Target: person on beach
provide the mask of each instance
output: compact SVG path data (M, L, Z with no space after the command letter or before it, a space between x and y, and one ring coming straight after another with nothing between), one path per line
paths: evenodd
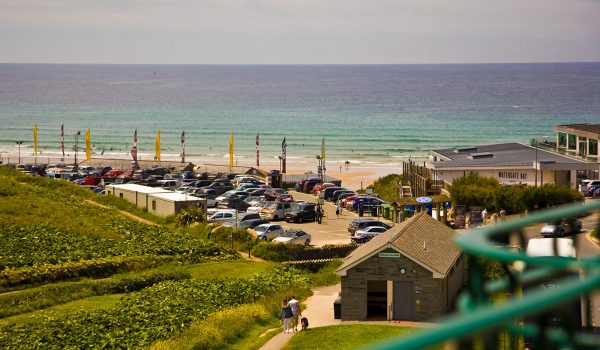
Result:
M283 333L288 333L288 332L290 328L290 322L293 315L292 312L291 308L287 300L288 299L284 299L282 304L282 308L281 313L279 319L283 321Z
M288 303L291 309L292 315L292 323L294 332L298 331L297 330L298 325L299 321L299 316L301 316L299 304L299 300L296 300L295 296L292 296L292 297Z

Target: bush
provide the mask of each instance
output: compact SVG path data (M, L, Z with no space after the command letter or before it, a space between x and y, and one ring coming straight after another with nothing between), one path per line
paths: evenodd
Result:
M15 269L10 268L0 271L0 290L12 287L24 285L30 285L49 282L53 282L86 277L101 277L108 276L128 271L139 270L158 266L167 263L172 262L175 258L166 256L148 256L144 257L116 257L70 262L59 264L42 264L30 267L26 267Z
M377 179L373 184L368 187L373 189L373 193L377 194L382 200L389 202L393 202L397 200L398 192L398 185L402 180L402 176L397 174L390 174L383 177Z
M205 214L203 208L195 208L191 207L181 211L176 215L175 219L176 225L186 227L194 223L205 222L206 220Z
M223 349L246 331L257 324L266 324L271 317L266 307L261 304L255 303L253 304L243 305L217 312L208 316L206 320L194 323L187 329L177 336L172 339L157 342L151 348L151 350L174 349Z
M583 200L583 196L576 191L571 189L567 186L557 186L550 184L546 184L539 187L531 187L501 186L496 179L479 177L477 174L469 174L468 176L454 180L449 190L452 198L453 204L458 204L470 206L482 206L488 209L489 212L499 212L502 208L508 213L518 213L528 210L532 210L550 207L567 203Z
M265 260L278 262L294 260L299 251L305 250L304 246L295 244L277 243L261 242L256 245L252 251L252 255L261 258Z

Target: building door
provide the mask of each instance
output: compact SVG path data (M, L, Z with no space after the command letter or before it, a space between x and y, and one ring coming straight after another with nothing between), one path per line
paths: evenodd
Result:
M401 281L394 281L393 290L393 320L414 320L414 297L413 293L414 289L413 286L413 282Z
M387 281L383 280L367 280L367 320L386 320L387 300Z

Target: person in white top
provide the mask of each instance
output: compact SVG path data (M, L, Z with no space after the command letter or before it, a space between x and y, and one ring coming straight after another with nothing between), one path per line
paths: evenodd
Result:
M299 322L299 316L301 316L299 304L299 301L294 297L296 296L292 296L292 297L288 303L292 311L292 320L294 331L295 332L297 331L297 327Z

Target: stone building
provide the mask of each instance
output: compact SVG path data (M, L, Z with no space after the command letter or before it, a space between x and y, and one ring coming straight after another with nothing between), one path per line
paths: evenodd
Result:
M453 308L455 299L462 285L464 262L462 251L454 244L455 231L423 212L397 225L356 249L344 261L336 271L341 277L341 320L394 320L429 321L442 315Z

